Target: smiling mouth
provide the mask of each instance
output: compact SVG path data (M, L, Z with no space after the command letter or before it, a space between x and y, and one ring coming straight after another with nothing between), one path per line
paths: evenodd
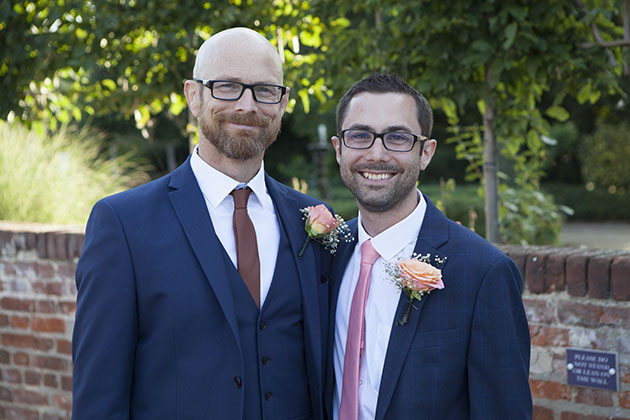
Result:
M376 173L364 171L359 172L364 178L377 181L389 179L395 175L392 173Z

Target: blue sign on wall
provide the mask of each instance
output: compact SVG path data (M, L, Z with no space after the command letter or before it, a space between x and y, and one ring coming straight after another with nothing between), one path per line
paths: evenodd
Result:
M566 351L568 384L572 385L618 391L618 374L617 353L580 349L572 349L568 348Z

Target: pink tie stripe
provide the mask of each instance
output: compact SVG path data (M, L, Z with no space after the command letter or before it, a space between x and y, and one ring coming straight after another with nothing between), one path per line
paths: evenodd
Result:
M371 244L371 240L367 240L361 246L361 261L360 272L353 296L350 312L344 362L342 389L342 394L339 415L339 420L358 420L359 406L359 398L358 398L361 356L365 347L365 308L369 290L371 268L380 255Z

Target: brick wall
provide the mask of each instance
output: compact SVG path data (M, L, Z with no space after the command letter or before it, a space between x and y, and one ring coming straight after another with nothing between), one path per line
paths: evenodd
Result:
M534 399L534 420L579 420L630 419L630 253L591 251L559 248L506 246L502 249L514 259L522 272L525 284L524 300L532 338L531 386ZM84 240L81 227L16 224L0 222L0 419L58 420L70 418L71 402L71 339L75 302L74 270ZM568 347L602 350L618 352L620 384L619 393L567 385L565 349Z
M630 419L630 253L619 251L593 251L559 248L503 246L503 250L517 263L523 275L525 286L523 298L529 323L532 348L530 370L530 384L534 401L534 420L583 420ZM567 385L566 347L617 352L619 368L619 392Z
M75 266L83 244L83 229L77 228L0 222L0 419L57 420L70 418L72 377L71 339L74 316L76 289L74 283Z

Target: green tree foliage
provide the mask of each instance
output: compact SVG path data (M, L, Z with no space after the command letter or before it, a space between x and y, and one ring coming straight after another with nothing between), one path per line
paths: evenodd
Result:
M503 185L496 190L503 191L508 187L523 191L523 196L534 196L533 192L538 191L546 150L542 135L549 133L549 118L565 122L570 116L562 104L566 96L576 96L581 103L597 101L601 94L613 91L621 71L621 47L616 50L617 66L612 69L603 49L597 46L583 48L585 43L592 40L591 24L601 23L607 38L619 36L619 23L615 24L610 18L620 15L620 5L609 2L590 2L591 11L585 11L570 2L526 1L521 0L472 2L448 0L439 2L424 0L401 2L390 0L375 0L361 3L344 3L338 7L327 1L317 2L321 14L331 20L340 15L349 16L345 27L339 31L329 31L324 43L335 53L318 62L333 91L340 92L354 80L375 71L393 71L399 73L425 94L433 105L442 109L448 117L452 141L456 143L459 156L469 161L469 180L482 179L486 168L497 163L494 159L483 161L488 144L483 135L493 134L498 141L502 165L499 177ZM507 205L506 195L500 194L504 222L513 210L518 212L529 204L526 199L519 206ZM537 210L558 212L554 205L543 200ZM544 95L551 96L551 103L545 106ZM608 11L595 8L613 6ZM510 218L517 219L519 212Z
M630 124L627 122L620 125L603 125L597 128L593 134L585 138L581 145L580 155L584 180L596 187L607 189L613 193L617 192L624 193L630 190Z

